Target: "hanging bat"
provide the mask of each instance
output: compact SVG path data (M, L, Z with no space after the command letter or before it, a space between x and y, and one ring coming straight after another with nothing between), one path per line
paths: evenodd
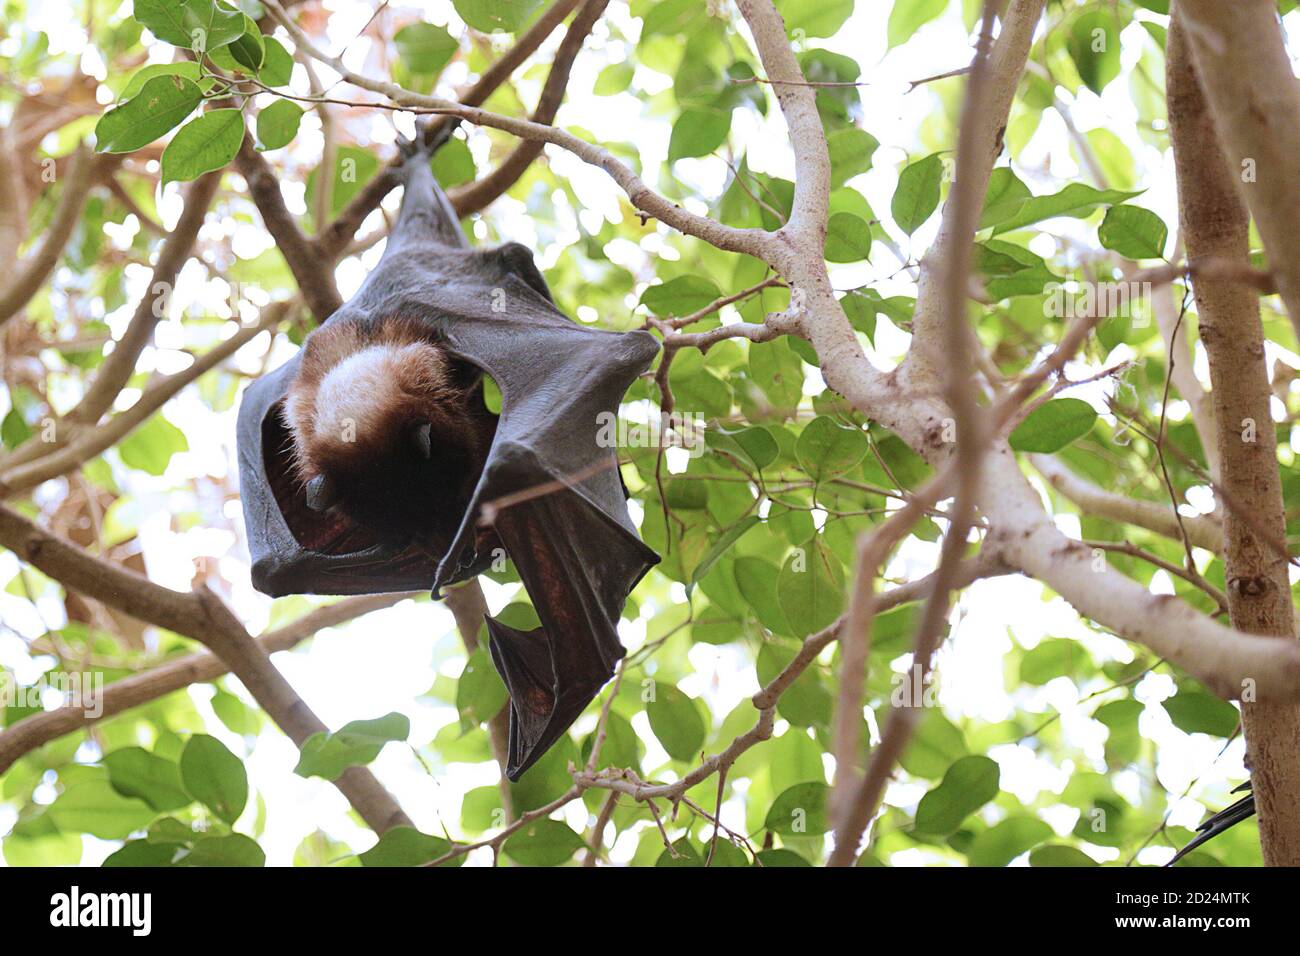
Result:
M237 424L242 499L255 587L270 595L376 593L430 587L433 593L483 572L502 548L513 561L542 625L525 632L488 617L490 653L510 696L508 778L516 781L569 727L607 682L624 653L615 630L626 596L659 557L641 542L628 512L615 449L598 443L599 425L659 350L647 332L616 333L581 327L558 310L528 248L515 242L491 249L472 249L428 163L433 148L420 137L403 147L405 192L383 256L355 296L309 336L296 357L246 389ZM499 417L482 400L485 373L498 385L503 400Z

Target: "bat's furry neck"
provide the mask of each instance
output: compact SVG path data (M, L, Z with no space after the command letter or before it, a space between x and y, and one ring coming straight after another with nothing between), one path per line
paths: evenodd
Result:
M430 531L419 524L436 502L466 496L476 482L486 450L474 426L472 404L477 392L467 387L460 367L429 334L427 325L417 321L395 317L377 321L337 318L325 324L307 339L300 368L285 401L285 416L293 437L296 472L303 484L323 474L340 497L337 504L342 511L381 534L408 537ZM427 451L422 451L415 434L422 427L428 436Z

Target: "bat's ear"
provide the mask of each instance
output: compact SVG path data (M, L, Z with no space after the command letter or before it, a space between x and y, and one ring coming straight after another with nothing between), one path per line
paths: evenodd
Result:
M424 422L413 429L411 435L411 444L421 459L426 460L430 459L432 455L432 422Z

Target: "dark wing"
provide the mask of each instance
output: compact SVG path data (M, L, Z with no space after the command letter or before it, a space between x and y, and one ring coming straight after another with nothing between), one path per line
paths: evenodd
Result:
M1165 866L1172 866L1182 858L1221 833L1254 815L1256 811L1255 799L1253 793L1245 796L1223 810L1210 816L1197 827L1198 835L1181 849ZM1250 780L1235 788L1233 792L1238 792L1244 789L1250 789Z
M627 595L658 557L640 541L631 522L613 443L604 441L623 394L656 353L659 345L647 333L609 333L586 329L561 316L525 277L508 284L505 314L448 319L442 330L448 348L490 373L502 392L503 407L485 469L459 533L438 570L434 591L462 576L461 556L474 553L469 544L487 528L494 530L517 569L543 626L526 634L490 619L488 625L493 659L511 695L511 713L508 776L517 780L568 728L610 678L623 653L616 627Z

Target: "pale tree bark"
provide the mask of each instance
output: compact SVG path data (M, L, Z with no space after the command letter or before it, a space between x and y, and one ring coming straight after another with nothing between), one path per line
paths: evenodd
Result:
M1208 353L1221 482L1226 491L1250 506L1256 522L1284 538L1285 518L1258 294L1251 287L1227 280L1199 277L1193 280L1201 340ZM1181 228L1189 262L1219 258L1246 262L1249 252L1249 218L1234 175L1220 146L1213 120L1194 67L1180 10L1173 17L1167 43L1167 106L1177 174ZM1263 704L1242 700L1242 715L1265 864L1300 866L1300 738L1300 709L1292 704ZM1293 613L1286 561L1260 539L1252 527L1224 505L1225 571L1231 621L1235 629L1294 640Z
M1176 0L1175 13L1182 18L1185 33L1228 165L1241 185L1242 194L1263 240L1271 269L1292 323L1300 338L1300 231L1295 226L1300 217L1300 93L1284 43L1274 0Z

